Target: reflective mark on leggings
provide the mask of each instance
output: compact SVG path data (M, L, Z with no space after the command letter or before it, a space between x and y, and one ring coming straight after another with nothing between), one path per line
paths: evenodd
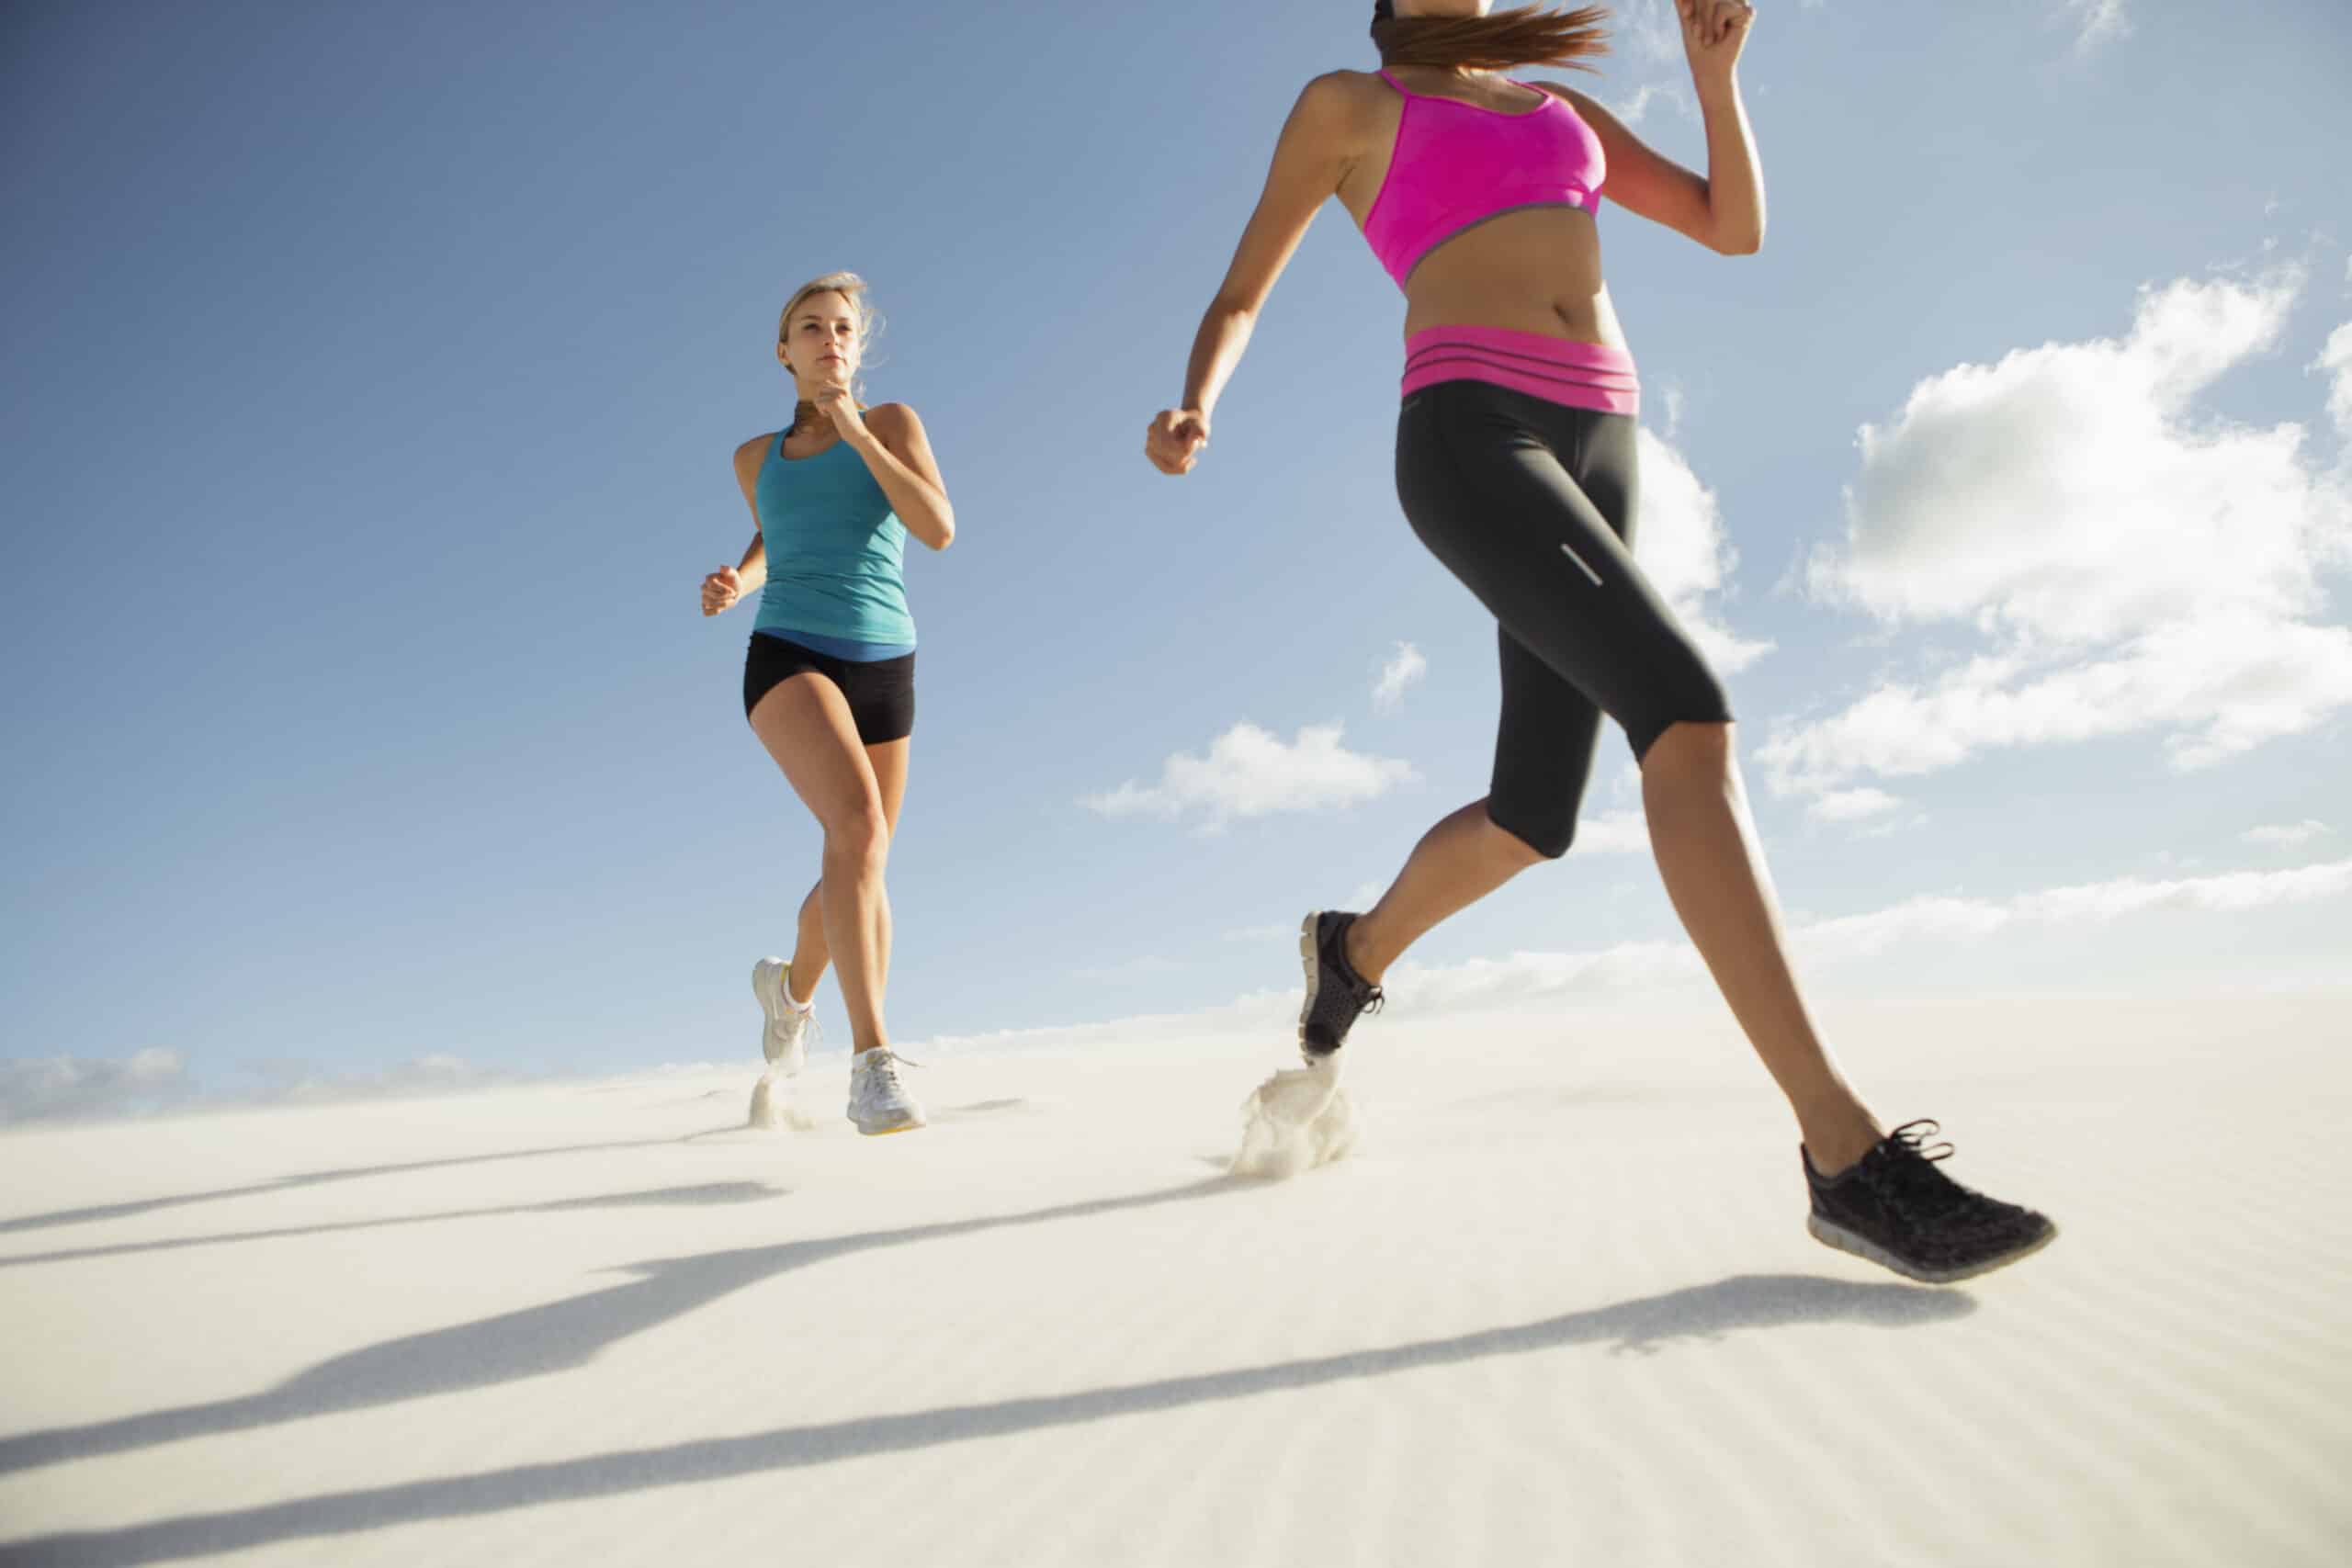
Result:
M1584 573L1597 587L1602 585L1602 581L1599 574L1567 544L1562 543L1559 547Z

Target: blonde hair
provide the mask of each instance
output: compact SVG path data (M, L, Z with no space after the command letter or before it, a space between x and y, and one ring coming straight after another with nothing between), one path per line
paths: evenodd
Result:
M823 275L801 286L793 293L778 316L777 340L780 345L785 344L793 312L812 296L827 291L842 295L856 319L862 364L881 330L883 320L871 302L868 285L861 276L852 271L838 271ZM861 384L854 389L858 396L864 396Z
M860 275L847 270L827 273L801 286L792 294L778 316L777 340L780 347L785 345L792 315L811 295L834 291L843 296L856 320L861 367L870 362L867 355L884 322L871 302L868 285ZM815 416L815 405L804 400L797 402L793 422L783 432L787 436ZM866 406L863 377L852 378L851 391L853 401L862 412Z

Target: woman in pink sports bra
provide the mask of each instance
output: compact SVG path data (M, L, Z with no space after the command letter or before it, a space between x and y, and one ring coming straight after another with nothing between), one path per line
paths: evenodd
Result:
M1728 256L1755 253L1764 236L1764 197L1735 68L1755 15L1745 0L1678 0L1683 39L1705 126L1709 168L1703 176L1654 152L1598 103L1571 88L1505 75L1526 65L1583 66L1605 49L1602 8L1488 13L1487 0L1379 0L1371 31L1384 68L1328 73L1306 85L1283 130L1262 195L1194 342L1181 407L1161 412L1148 429L1146 456L1166 474L1188 473L1208 443L1211 410L1244 350L1259 311L1324 199L1337 196L1405 296L1405 356L1396 460L1399 498L1414 533L1497 618L1503 695L1489 793L1434 824L1370 911L1310 913L1302 930L1304 1073L1279 1074L1259 1100L1309 1118L1335 1114L1338 1052L1354 1019L1380 1003L1383 973L1421 934L1535 863L1569 849L1603 714L1621 722L1638 761L1650 840L1670 899L1741 1026L1795 1112L1815 1237L1917 1280L1946 1283L2014 1262L2055 1236L2045 1216L1985 1197L1942 1175L1931 1122L1884 1130L1840 1074L1798 990L1736 759L1728 696L1632 557L1639 380L1601 276L1598 218L1602 197Z

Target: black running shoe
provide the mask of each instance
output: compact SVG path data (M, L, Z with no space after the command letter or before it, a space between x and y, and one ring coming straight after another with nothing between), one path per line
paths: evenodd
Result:
M1358 917L1354 913L1317 912L1309 914L1303 922L1300 947L1306 979L1306 995L1300 1017L1299 1041L1309 1064L1338 1051L1358 1015L1379 1010L1384 1000L1382 989L1363 980L1349 963L1344 951L1344 934Z
M1821 1177L1800 1145L1812 1201L1807 1230L1818 1241L1925 1283L1956 1282L2011 1263L2046 1246L2058 1233L2052 1222L2036 1212L1986 1197L1946 1177L1935 1165L1953 1151L1950 1143L1928 1144L1940 1130L1932 1120L1917 1120L1898 1127L1851 1168L1833 1179Z

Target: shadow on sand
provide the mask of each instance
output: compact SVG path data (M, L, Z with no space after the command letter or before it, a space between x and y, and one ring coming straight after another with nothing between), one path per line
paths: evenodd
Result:
M48 1564L116 1568L424 1521L473 1516L933 1447L1507 1356L1601 1344L1619 1351L1647 1351L1671 1341L1799 1324L1847 1322L1897 1328L1958 1318L1974 1309L1965 1294L1901 1284L1860 1284L1810 1277L1748 1275L1521 1325L1394 1347L1063 1394L799 1427L346 1492L241 1510L183 1517L116 1530L52 1535L0 1547L0 1557ZM1041 1213L769 1250L805 1263L812 1247L829 1252L1055 1216ZM1227 1184L1211 1183L1154 1195L1071 1206L1068 1212L1097 1212L1202 1195ZM145 1441L226 1427L150 1427ZM749 1264L737 1261L704 1281L730 1277ZM721 1254L717 1258L746 1260L763 1254ZM708 1258L666 1268L713 1266ZM172 1423L182 1412L141 1420ZM68 1452L104 1451L76 1444Z
M497 1206L168 1239L0 1257L0 1269L34 1264L55 1263L139 1254L486 1217L555 1213L579 1210L679 1205L708 1205L752 1201L786 1195L786 1190L754 1182L738 1181L557 1200L531 1204Z
M278 1192L307 1186L391 1175L564 1155L608 1152L663 1146L692 1140L688 1138L666 1137L590 1143L291 1175L239 1187L0 1219L0 1234L130 1217L167 1209Z
M56 1427L0 1438L0 1473L324 1415L469 1390L577 1369L614 1343L789 1270L850 1253L1142 1208L1219 1193L1246 1184L1219 1178L1129 1197L1084 1201L1008 1215L983 1217L643 1262L624 1268L635 1280L452 1327L391 1339L326 1360L261 1393L69 1427Z

